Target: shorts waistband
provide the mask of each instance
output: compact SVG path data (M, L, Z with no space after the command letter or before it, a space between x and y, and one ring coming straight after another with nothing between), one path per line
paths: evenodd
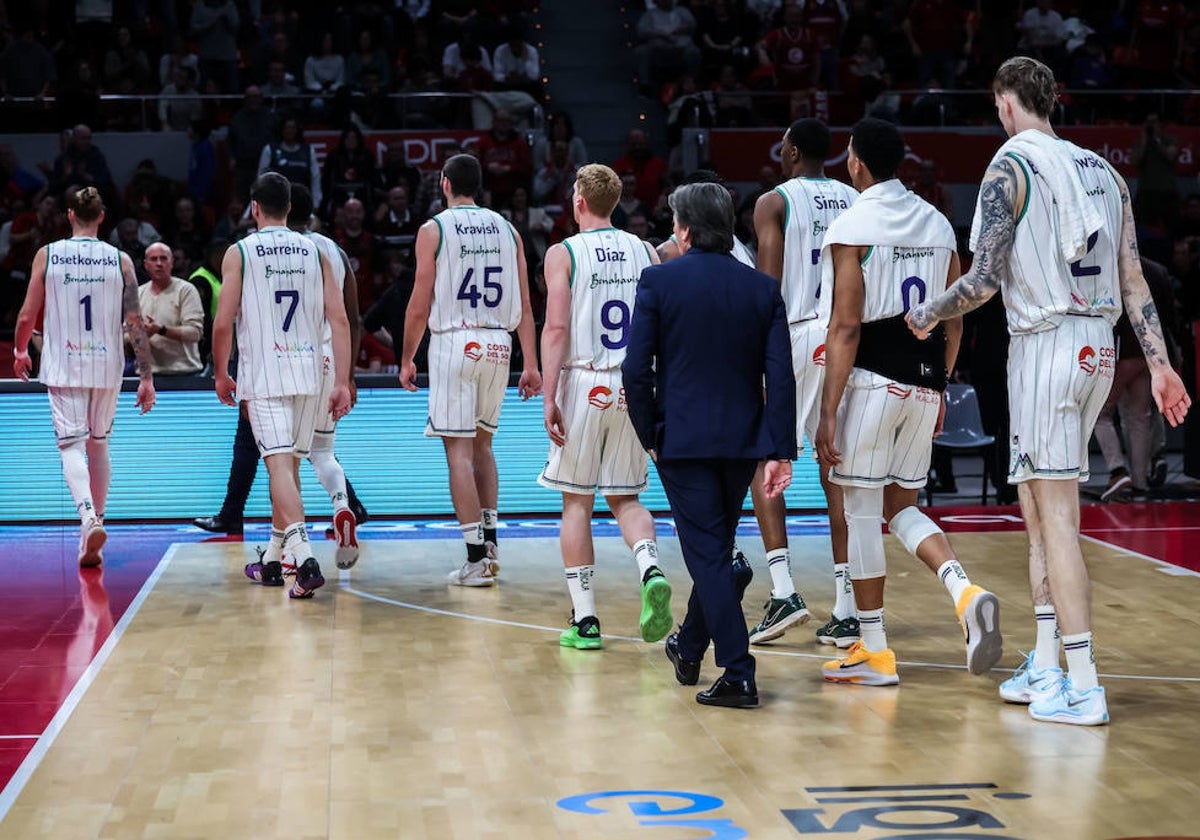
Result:
M451 334L449 333L460 332L495 331L509 333L510 331L503 327L472 326L470 327L457 327L441 330L430 330L431 334L436 335Z

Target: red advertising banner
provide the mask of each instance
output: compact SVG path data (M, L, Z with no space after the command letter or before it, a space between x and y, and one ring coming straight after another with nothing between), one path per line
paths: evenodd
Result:
M429 170L438 168L442 150L447 146L457 145L466 148L478 142L486 132L481 130L430 129L424 130L369 131L364 133L364 140L374 155L376 164L381 164L388 145L396 140L404 144L407 162L418 169ZM323 166L326 155L337 145L340 135L339 131L311 131L305 133L305 139L316 151L319 163Z
M994 131L983 129L902 129L910 163L931 159L939 164L942 182L967 183L980 181L988 163L1006 137L998 126ZM782 128L763 129L714 129L709 132L710 161L714 169L727 181L757 181L763 165L778 169ZM1143 130L1140 125L1125 126L1056 127L1059 135L1081 146L1095 150L1125 176L1137 176L1132 159L1134 145ZM1200 167L1200 127L1171 126L1164 131L1179 140L1178 175L1194 176ZM834 152L827 164L831 175L848 181L845 163L849 129L836 129L832 131Z

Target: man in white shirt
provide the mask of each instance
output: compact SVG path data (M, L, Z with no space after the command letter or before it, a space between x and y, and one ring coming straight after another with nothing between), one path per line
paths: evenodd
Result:
M160 242L149 245L144 258L144 265L151 281L139 287L138 293L145 331L148 337L154 373L162 375L197 375L203 367L198 344L203 333L204 311L198 291L191 283L172 276L173 260L172 251L166 244Z

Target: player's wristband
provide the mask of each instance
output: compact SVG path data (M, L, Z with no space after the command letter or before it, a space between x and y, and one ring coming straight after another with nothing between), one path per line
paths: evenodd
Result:
M159 330L158 328L157 334L161 336L166 335L168 329L166 325L160 325Z

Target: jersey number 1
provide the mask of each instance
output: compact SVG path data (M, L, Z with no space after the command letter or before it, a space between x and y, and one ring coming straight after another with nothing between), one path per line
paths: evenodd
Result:
M92 318L91 295L86 295L80 299L80 303L83 308L84 329L87 331L92 331Z

